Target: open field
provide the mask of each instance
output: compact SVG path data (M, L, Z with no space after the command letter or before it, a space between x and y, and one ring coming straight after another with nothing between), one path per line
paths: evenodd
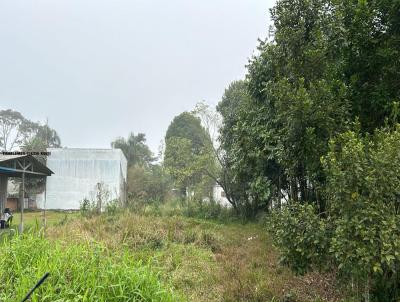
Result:
M147 289L130 301L166 299L196 301L340 301L340 296L334 287L334 283L329 275L310 274L302 277L294 276L289 270L278 265L278 256L261 224L222 223L179 216L173 217L163 217L125 213L110 216L106 214L89 218L81 218L78 213L70 214L55 212L47 212L49 227L45 238L30 235L11 244L16 251L9 251L9 257L14 257L18 263L7 260L0 261L0 267L8 266L7 273L0 274L0 281L5 285L4 278L14 278L15 284L24 284L13 289L19 299L31 283L47 270L53 275L59 277L47 281L38 292L34 301L50 301L56 297L70 301L77 301L61 287L74 286L76 297L87 297L78 301L129 301L129 288L121 291L121 296L109 294L98 289L96 293L90 293L97 285L125 287L128 279L122 277L125 270ZM70 268L70 280L58 281L65 278L68 257L79 257L80 264ZM42 213L26 213L27 225L34 225L36 220L40 220ZM92 267L97 260L92 257L99 249L104 261ZM108 277L95 277L102 270L106 270L113 268ZM30 266L29 271L13 266L19 266L23 254L25 265ZM93 279L87 284L82 275L85 269ZM20 245L31 248L31 257L24 254L27 250L21 250ZM166 291L160 296L154 297L160 288ZM46 255L58 258L57 261L47 260ZM141 271L146 278L136 275L133 271ZM52 298L45 300L45 294ZM2 288L3 293L8 288Z
M44 217L46 218L46 222L48 226L53 226L64 222L65 220L74 218L74 217L78 216L78 212L68 211L53 211L49 210L44 213L43 211L33 211L35 212L30 211L24 212L24 226L28 228L32 227L36 225L43 226ZM13 215L13 227L17 227L20 222L20 212L14 212Z

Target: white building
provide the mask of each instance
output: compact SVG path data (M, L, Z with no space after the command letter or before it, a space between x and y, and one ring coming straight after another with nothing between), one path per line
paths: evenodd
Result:
M37 196L37 204L39 208L56 209L79 209L81 203L83 199L88 199L94 201L99 193L100 186L105 202L117 199L125 203L126 195L127 165L127 161L123 153L120 149L92 149L70 148L51 148L47 150L52 154L47 157L47 166L55 173L47 179L46 190L46 205L45 202L44 193Z
M231 204L226 197L226 194L222 187L217 184L213 186L213 200L217 203L223 206L227 207L231 207Z

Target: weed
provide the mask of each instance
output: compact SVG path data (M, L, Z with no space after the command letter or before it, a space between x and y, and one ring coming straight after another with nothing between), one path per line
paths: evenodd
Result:
M72 244L60 241L50 241L40 236L32 234L17 236L4 243L3 252L0 262L0 301L13 301L20 300L28 291L33 284L46 272L50 272L50 278L33 294L32 301L59 301L60 297L65 301L171 301L175 300L170 290L166 289L160 282L156 274L146 265L135 261L126 253L111 253L100 244L92 242L85 242L78 244Z

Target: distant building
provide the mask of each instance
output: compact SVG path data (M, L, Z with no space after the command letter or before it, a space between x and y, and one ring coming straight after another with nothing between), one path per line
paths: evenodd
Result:
M57 209L79 209L81 202L85 199L93 201L97 200L100 193L103 202L102 207L108 202L114 200L118 200L123 203L126 201L127 161L123 153L120 149L93 149L71 148L51 148L47 150L52 154L47 157L47 166L55 173L52 177L47 179L46 187L46 191L38 195L36 200L38 208ZM46 195L46 205L45 202L45 193Z
M215 184L213 188L213 200L217 203L223 206L227 207L231 207L231 203L228 200L225 192L221 186L217 184Z

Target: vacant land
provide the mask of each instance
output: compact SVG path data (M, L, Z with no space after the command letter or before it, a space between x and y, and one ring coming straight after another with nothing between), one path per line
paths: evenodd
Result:
M24 213L24 226L28 228L37 226L41 227L45 218L48 226L53 226L61 223L61 224L79 215L79 213L75 211L35 211L33 212L29 211ZM20 212L16 212L12 214L14 215L13 220L12 227L16 228L20 222Z
M144 297L143 290L132 301L154 299L150 297L159 291L158 286L166 291L159 300L167 299L197 301L339 301L340 297L330 276L313 274L300 277L295 276L288 270L278 265L278 254L271 244L262 225L258 224L221 223L178 216L174 217L161 217L150 215L139 215L126 212L113 215L104 215L87 218L80 217L78 214L54 213L47 213L50 222L46 234L46 238L40 238L40 242L49 242L43 245L33 242L32 249L44 249L54 246L60 246L60 259L48 269L55 275L64 276L63 270L69 264L61 263L69 258L61 254L69 254L69 250L78 245L83 250L74 252L87 255L80 259L80 266L90 271L92 256L101 245L102 254L109 262L101 262L95 270L107 269L116 263L123 264L128 273L130 265L137 271L144 267L151 280L137 280L146 286L148 295ZM68 280L57 285L57 280L46 281L38 295L56 292L66 293L61 287L82 282L76 289L76 293L86 292L88 298L92 287L86 288L81 276L76 276L71 272ZM125 286L126 279L122 278L108 277L109 286ZM40 221L42 213L28 213L28 225L36 225L35 220ZM11 271L25 272L19 268L9 270L16 283L29 282ZM123 301L128 289L121 289L121 296L108 297L108 301ZM33 267L30 272L36 278L45 270ZM98 292L97 299L107 301L106 292ZM43 256L32 250L32 258ZM3 262L0 265L14 266L13 262ZM20 239L16 246L22 245L24 241ZM30 264L38 263L35 259L31 259ZM70 293L67 300L74 301ZM113 270L121 270L125 270L119 266ZM3 273L1 279L9 277ZM28 241L36 241L29 236ZM21 294L25 290L18 288ZM90 272L95 277L96 271ZM42 261L41 266L47 266ZM19 257L9 253L13 257Z

